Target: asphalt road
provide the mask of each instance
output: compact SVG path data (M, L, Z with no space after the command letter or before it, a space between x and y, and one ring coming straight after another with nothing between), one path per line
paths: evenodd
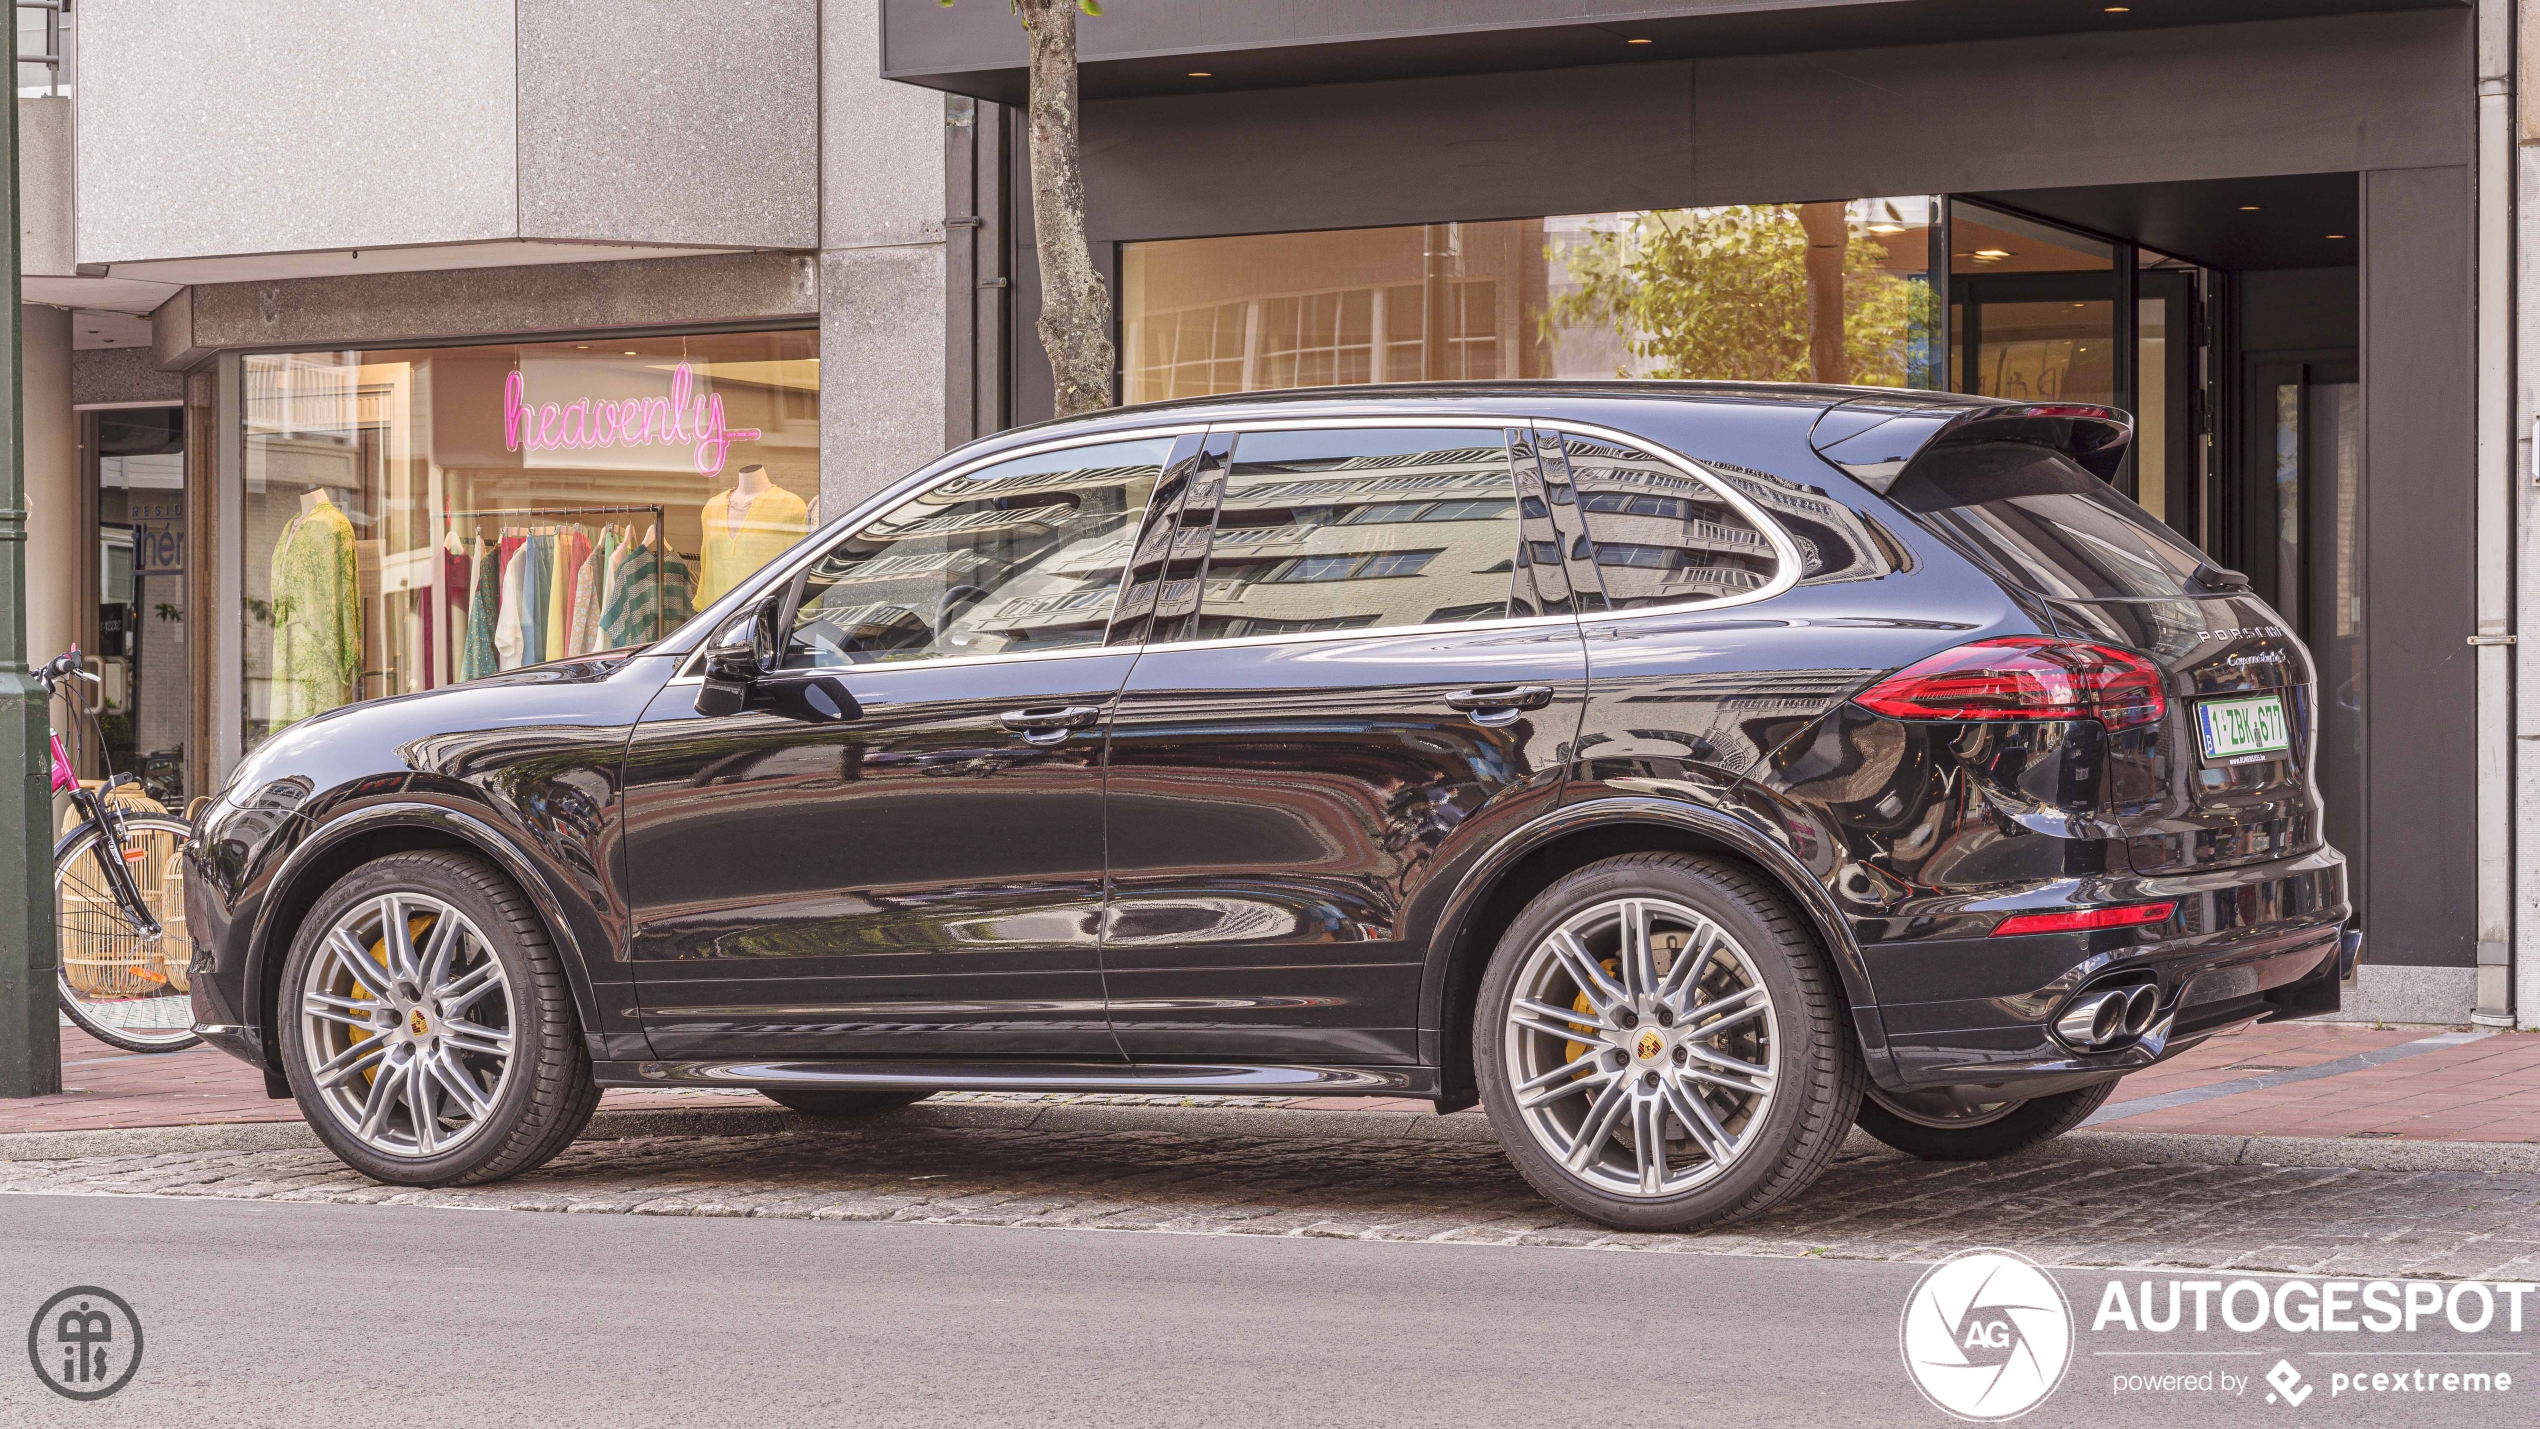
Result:
M1318 1425L1888 1425L1949 1423L1919 1398L1899 1363L1898 1318L1923 1267L1892 1262L999 1227L541 1214L418 1207L15 1195L0 1198L0 1335L67 1285L96 1284L124 1295L144 1321L149 1349L130 1387L92 1405L55 1398L13 1347L0 1365L0 1423L12 1425L460 1425ZM2071 1371L2023 1424L2263 1423L2292 1409L2264 1403L2266 1368L2289 1355L2316 1388L2293 1418L2328 1423L2529 1424L2540 1375L2490 1396L2326 1394L2336 1368L2518 1368L2540 1342L2540 1295L2521 1334L2351 1336L2093 1332L2090 1321L2112 1271L2057 1270L2076 1319ZM2220 1372L2248 1388L2114 1391L2114 1375ZM2383 1355L2369 1362L2318 1357L2318 1348Z

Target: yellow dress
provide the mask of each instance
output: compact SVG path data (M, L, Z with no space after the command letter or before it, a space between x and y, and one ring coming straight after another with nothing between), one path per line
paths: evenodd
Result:
M735 511L730 489L707 500L700 516L704 532L697 606L701 608L728 592L809 532L808 503L773 483Z

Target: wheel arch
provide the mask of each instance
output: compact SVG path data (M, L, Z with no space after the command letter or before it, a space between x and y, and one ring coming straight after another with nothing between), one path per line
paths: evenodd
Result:
M472 854L489 860L527 896L560 956L586 1037L598 1027L598 1011L579 936L563 902L532 859L488 821L469 812L435 804L400 802L367 806L333 820L301 840L274 875L251 932L246 973L253 1015L261 1017L264 1066L270 1075L281 1076L279 995L282 969L303 919L328 890L365 863L397 853L442 850Z
M1481 856L1459 884L1433 931L1423 981L1422 1023L1438 1047L1442 1110L1472 1105L1479 1098L1472 1071L1471 1025L1479 986L1502 929L1544 888L1579 867L1620 854L1668 849L1733 860L1754 869L1806 916L1838 972L1855 1039L1875 1078L1888 1062L1884 1033L1862 952L1830 894L1794 856L1756 829L1710 810L1666 800L1613 798L1566 806L1512 832Z

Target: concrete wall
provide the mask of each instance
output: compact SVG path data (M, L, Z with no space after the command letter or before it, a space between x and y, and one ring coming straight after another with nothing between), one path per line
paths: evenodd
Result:
M704 11L691 0L519 0L519 231L522 237L810 249L817 240L818 0L720 0Z
M708 11L684 0L438 0L426 6L382 6L351 0L223 0L220 4L170 5L161 0L85 0L80 9L78 260L117 263L480 243L509 240L809 249L817 242L818 0L721 0Z
M161 0L87 0L80 7L78 255L87 262L469 241L513 236L518 230L513 0L440 0L425 6L383 6L328 0L224 0L220 4L170 5Z
M27 635L32 661L47 661L75 642L81 602L95 602L97 592L80 579L83 528L76 443L76 419L70 407L71 315L63 309L33 305L22 307L23 337L24 466L27 509Z
M942 452L944 430L944 100L941 94L879 79L877 11L871 4L831 4L826 10L823 40L823 194L821 236L824 512L835 513Z
M153 314L153 355L163 367L193 366L221 348L375 346L458 337L503 337L616 327L657 327L696 324L738 325L810 318L821 310L817 268L810 254L759 252L640 260L202 285L186 289Z
M64 96L18 100L21 274L68 277L73 273L73 160L70 99Z

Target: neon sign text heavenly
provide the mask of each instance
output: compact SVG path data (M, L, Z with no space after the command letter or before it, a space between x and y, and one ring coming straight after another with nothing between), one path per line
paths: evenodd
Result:
M672 372L669 396L618 400L582 398L570 403L529 403L524 373L516 368L507 375L504 392L504 418L507 451L600 450L615 446L692 445L695 468L704 476L719 475L732 442L760 440L760 428L727 428L721 394L694 395L695 376L689 363L681 361Z

